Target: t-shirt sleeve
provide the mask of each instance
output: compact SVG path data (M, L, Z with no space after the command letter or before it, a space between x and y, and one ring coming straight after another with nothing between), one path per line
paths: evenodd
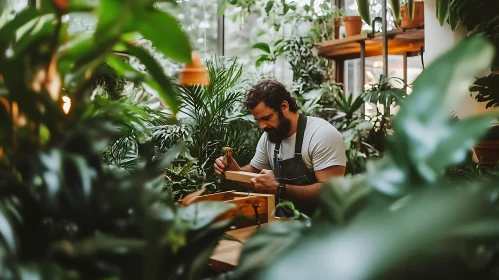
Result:
M321 125L312 136L310 145L311 149L311 157L314 171L318 171L334 165L346 166L346 153L343 138L340 132L330 125Z
M250 163L253 167L260 170L265 169L270 170L271 168L267 152L267 144L266 135L264 132L260 138L256 148L256 150L255 154Z

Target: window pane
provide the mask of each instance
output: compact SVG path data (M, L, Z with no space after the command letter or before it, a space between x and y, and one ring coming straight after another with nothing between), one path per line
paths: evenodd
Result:
M218 9L217 0L205 0L201 1L197 0L177 0L178 6L167 10L176 17L190 38L193 49L197 51L201 57L207 58L218 53L217 49L218 27Z
M371 85L379 82L379 78L383 73L383 60L382 56L366 58L365 84L361 85L361 66L360 59L357 59L345 61L345 91L356 97ZM389 55L388 64L388 77L395 77L403 79L404 75L403 62L403 55ZM422 71L421 56L407 57L407 83L412 84L413 82ZM365 103L365 114L368 116L372 116L376 115L376 108L374 104ZM394 108L392 107L390 112L393 114L397 112L398 108ZM399 87L403 85L394 81L394 86ZM382 106L378 106L378 109L383 112Z

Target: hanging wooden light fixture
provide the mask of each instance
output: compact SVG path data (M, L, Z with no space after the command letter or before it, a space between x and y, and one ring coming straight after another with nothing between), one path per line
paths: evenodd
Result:
M201 85L205 86L209 85L209 81L208 72L202 64L201 60L199 56L196 52L192 52L192 61L190 64L186 64L182 70L180 74L179 81L180 85L186 85L190 86L197 85Z

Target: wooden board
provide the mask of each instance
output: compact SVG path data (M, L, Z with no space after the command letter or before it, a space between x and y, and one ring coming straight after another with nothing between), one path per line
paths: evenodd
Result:
M229 235L240 241L225 240L221 240L215 249L210 259L209 266L214 270L218 272L226 272L232 270L237 266L241 252L242 247L244 242L246 242L253 233L257 231L257 227L255 226L239 229L226 232Z
M251 181L249 181L257 175L258 174L254 173L241 171L226 171L224 172L226 179L234 181L242 182L247 183L251 183Z

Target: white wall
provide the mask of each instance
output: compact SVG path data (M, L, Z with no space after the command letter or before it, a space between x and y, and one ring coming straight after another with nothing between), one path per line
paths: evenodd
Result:
M436 17L436 0L425 0L425 51L424 55L425 67L429 65L439 56L457 44L466 37L466 31L463 27L458 30L452 31L450 27L447 23L442 26L441 27ZM491 113L490 108L486 110L485 107L485 103L480 103L470 96L469 99L464 99L460 105L455 109L457 117L462 118L485 113ZM480 74L480 76L484 76L490 73L486 72Z

